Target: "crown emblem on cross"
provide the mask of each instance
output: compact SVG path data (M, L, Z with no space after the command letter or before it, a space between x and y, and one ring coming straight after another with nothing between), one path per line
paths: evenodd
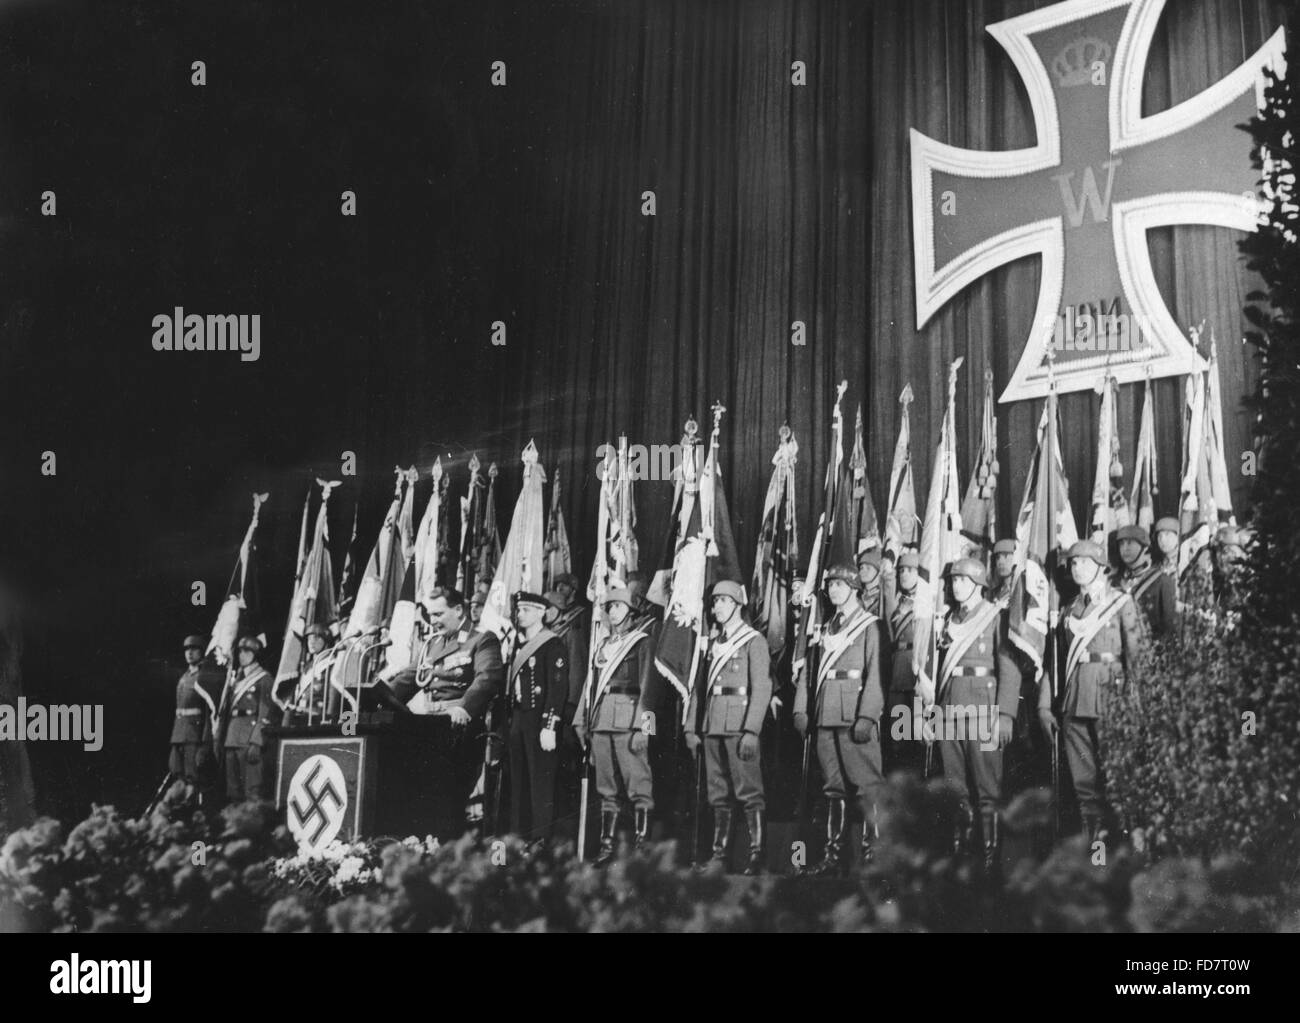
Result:
M1060 87L1071 87L1089 84L1093 79L1093 69L1098 62L1105 63L1109 61L1111 54L1111 47L1106 41L1092 36L1082 36L1070 41L1052 60L1052 71Z

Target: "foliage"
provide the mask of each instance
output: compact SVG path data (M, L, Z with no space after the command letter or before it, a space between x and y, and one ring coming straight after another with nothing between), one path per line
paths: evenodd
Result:
M636 853L626 848L604 869L577 861L570 846L538 851L511 837L488 841L469 835L446 845L412 838L334 845L319 855L294 854L269 805L245 804L210 819L195 809L190 792L177 785L150 818L127 819L102 806L69 832L48 818L10 836L0 853L0 930L89 930L330 932L527 931L637 932L1064 931L1270 929L1300 921L1282 889L1231 858L1210 864L1170 859L1149 868L1141 855L1121 848L1100 859L1077 838L1051 846L1049 797L1043 792L1026 793L1006 812L1006 883L990 884L972 860L953 858L950 844L957 803L944 785L898 775L887 787L876 858L862 874L842 881L729 877L716 865L700 871L678 863L674 842Z

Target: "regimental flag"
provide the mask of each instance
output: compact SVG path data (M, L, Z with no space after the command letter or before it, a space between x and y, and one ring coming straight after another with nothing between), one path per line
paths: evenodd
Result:
M1209 543L1220 524L1224 522L1235 524L1223 445L1222 413L1216 344L1212 335L1208 365L1205 373L1195 373L1186 378L1183 475L1180 489L1180 524L1183 538L1179 550L1179 570L1182 575L1198 564L1198 556ZM1199 348L1199 330L1192 330L1193 344Z
M455 588L465 595L472 595L476 581L475 575L479 560L483 513L483 492L485 484L480 474L481 464L475 452L467 463L470 475L465 496L460 499L461 517L460 546Z
M913 665L916 672L934 680L938 678L937 647L938 626L944 612L944 575L952 562L963 556L966 546L962 536L962 522L956 452L954 414L957 373L964 360L958 357L949 370L947 403L941 425L940 437L933 468L920 544L918 578L915 594Z
M676 552L685 535L684 531L690 519L690 504L696 500L700 468L698 446L698 425L692 417L686 422L680 448L683 454L681 462L673 468L674 494L665 537L659 549L660 556L655 563L655 569L645 598L666 610L669 604L672 578Z
M448 480L443 471L440 458L436 458L432 470L433 489L417 531L415 543L413 578L413 599L418 603L425 601L443 581L439 574L445 568L442 558L448 543L444 530L446 525L446 499Z
M891 471L884 548L884 552L896 565L898 557L906 547L915 545L918 538L919 525L912 472L910 445L910 405L914 398L909 383L900 395L899 401L902 407L899 435L896 444Z
M967 542L965 554L989 566L993 546L997 539L996 492L1000 468L997 458L997 427L992 370L986 370L980 443L974 467L961 508L963 536Z
M407 471L399 468L395 470L396 480L394 495L360 584L344 635L348 639L388 625L401 592L408 562L404 552L408 545L402 534L403 521L409 523L409 503L404 501L404 494L412 485Z
M853 450L849 461L851 510L850 531L854 539L854 553L877 549L883 545L876 511L871 494L867 473L868 463L864 445L862 408L859 402L856 413Z
M1136 524L1150 533L1156 519L1155 508L1155 498L1158 492L1157 452L1155 438L1154 395L1151 382L1148 378L1144 386L1144 396L1135 461L1131 506Z
M847 388L847 381L840 381L832 414L831 446L824 481L822 509L814 536L802 587L793 596L797 609L798 624L792 661L792 677L797 677L805 668L811 648L820 643L822 608L820 596L824 572L832 562L830 558L837 532L847 535L842 520L837 521L841 506L843 447L843 420L840 403Z
M308 540L309 512L312 494L312 488L309 484L307 496L305 497L300 528L300 533L297 559L294 578L294 585L295 591L302 577L308 554Z
M1053 580L1061 549L1067 549L1078 539L1061 460L1057 427L1057 398L1053 390L1048 396L1039 425L1037 446L1027 479L1017 522L1017 574L1009 605L1009 638L1035 665L1036 676L1042 676L1049 621L1059 607L1059 595Z
M402 562L401 583L388 625L388 645L385 656L385 666L379 677L386 681L411 664L416 638L417 606L415 600L415 552L417 546L413 515L414 492L418 477L418 471L412 466L407 473L407 486L398 520L398 529Z
M544 591L554 590L554 581L558 576L572 573L572 556L561 503L561 489L560 472L557 465L552 483L551 504L548 519L545 546L546 555L544 579Z
M345 556L340 578L336 603L340 620L347 617L355 600L357 585L355 549L358 535L359 503L359 496L354 505L354 513L351 531L345 552Z
M502 555L501 539L498 526L496 480L499 474L497 465L494 461L488 468L488 485L486 494L482 533L480 538L475 580L493 580Z
M260 508L270 495L254 493L252 517L240 547L237 563L228 588L227 595L219 611L206 652L214 657L219 665L234 664L233 648L241 634L257 635L265 647L266 638L261 629L259 589L256 550L256 532L259 521Z
M1117 383L1108 373L1101 382L1101 402L1099 416L1097 457L1092 496L1090 523L1091 540L1107 551L1111 534L1117 529L1130 523L1131 519L1128 501L1123 488L1123 468L1121 463L1116 401Z
M637 569L639 553L633 527L635 520L632 492L632 479L627 457L627 437L621 437L617 453L613 445L604 445L606 455L599 471L601 484L598 494L596 553L589 578L587 592L593 611L592 648L598 647L598 632L604 621L604 595L613 584L626 584L629 573Z
M295 586L275 681L277 693L282 683L299 677L302 666L304 635L307 627L318 623L334 628L338 618L333 579L332 565L328 547L327 507L331 492L340 483L316 479L323 493L317 514L310 551L305 558Z
M481 620L481 629L495 633L502 639L503 655L507 656L515 634L511 613L511 597L519 591L536 592L543 585L545 553L544 533L545 519L545 504L543 492L544 474L535 445L531 439L522 453L523 483L514 511L506 543L501 553L490 587Z
M754 629L765 635L773 661L779 661L786 647L789 634L793 628L791 594L798 556L796 517L795 466L797 462L798 445L788 426L781 427L778 447L772 459L773 470L765 498L750 595Z
M707 593L716 581L743 582L720 474L718 454L722 406L714 405L714 424L708 453L697 477L694 467L699 450L693 445L684 453L683 493L678 544L675 551L667 610L656 648L656 667L687 703L707 631Z

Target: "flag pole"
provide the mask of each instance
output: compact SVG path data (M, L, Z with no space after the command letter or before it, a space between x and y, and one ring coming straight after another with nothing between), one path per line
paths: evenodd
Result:
M1049 532L1047 549L1048 569L1048 631L1045 648L1049 684L1054 705L1058 697L1057 648L1056 642L1059 617L1059 598L1054 602L1052 597L1056 590L1058 535L1054 503L1057 420L1056 385L1054 370L1055 349L1052 335L1048 335L1046 346L1046 360L1048 383L1047 401L1049 409L1047 420L1047 499L1046 520ZM1062 737L1059 728L1050 736L1051 748L1051 769L1055 838L1059 839L1061 831L1060 766L1060 746Z

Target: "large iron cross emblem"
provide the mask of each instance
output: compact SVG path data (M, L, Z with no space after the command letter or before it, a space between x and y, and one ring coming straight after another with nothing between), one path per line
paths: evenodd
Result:
M1251 232L1259 214L1248 136L1237 127L1254 116L1261 102L1264 67L1281 65L1285 35L1281 29L1244 64L1203 92L1163 112L1142 115L1142 74L1165 0L1069 0L987 27L1012 60L1025 85L1031 106L1037 143L1030 149L979 152L948 145L911 130L913 237L918 329L964 287L1003 264L1037 253L1042 260L1033 324L1014 373L1000 399L1005 402L1043 396L1048 390L1048 346L1054 348L1053 371L1058 392L1092 388L1107 367L1120 382L1190 373L1205 365L1168 311L1154 278L1146 234L1151 228L1200 223Z

